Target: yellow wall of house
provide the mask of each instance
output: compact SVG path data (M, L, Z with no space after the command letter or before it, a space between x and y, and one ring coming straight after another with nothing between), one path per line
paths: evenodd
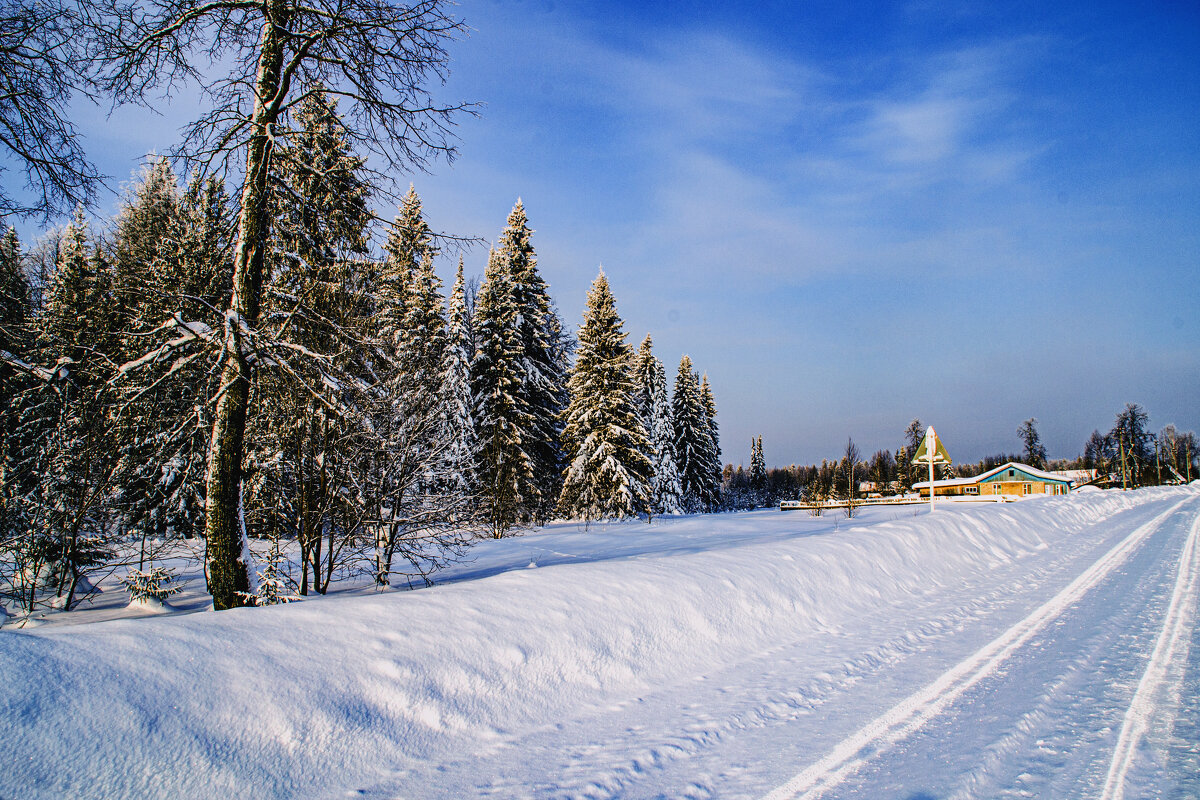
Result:
M1001 481L980 484L980 493L984 494L1029 495L1055 494L1057 487L1061 486L1057 493L1066 494L1066 487L1061 484L1023 481ZM994 487L1000 487L998 492Z
M996 481L968 486L964 485L949 487L936 487L937 496L976 496L985 497L997 495L1022 496L1032 496L1050 494L1068 494L1068 489L1064 484L1018 481L1004 482ZM928 497L928 488L923 488L919 491L922 497ZM976 488L979 492L968 492L967 488Z

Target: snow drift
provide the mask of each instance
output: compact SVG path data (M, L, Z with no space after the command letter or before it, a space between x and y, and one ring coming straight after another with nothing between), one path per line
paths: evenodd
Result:
M1084 546L1077 541L1088 526L1164 492L1195 493L1189 488L1135 493L1108 492L995 506L954 506L916 517L882 507L842 521L774 511L669 520L661 525L598 525L584 533L569 525L487 545L479 560L526 565L528 548L587 536L594 561L507 571L419 591L313 601L281 606L26 631L0 630L0 729L8 750L0 779L1 797L310 797L334 795L382 780L401 765L486 751L523 731L609 706L650 689L730 666L774 646L853 627L858 619L900 610L910 599L979 578L998 566L1043 559L1057 548Z

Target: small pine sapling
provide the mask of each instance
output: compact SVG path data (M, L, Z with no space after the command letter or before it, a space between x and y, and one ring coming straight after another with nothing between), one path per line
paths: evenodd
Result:
M258 573L258 590L253 596L253 605L258 606L267 606L292 602L301 599L290 593L290 582L283 568L284 558L279 546L279 541L277 537L272 539L265 565Z
M165 602L167 598L182 591L186 583L178 581L176 570L155 564L146 570L130 569L127 575L121 579L127 590L132 601L142 603L149 601Z

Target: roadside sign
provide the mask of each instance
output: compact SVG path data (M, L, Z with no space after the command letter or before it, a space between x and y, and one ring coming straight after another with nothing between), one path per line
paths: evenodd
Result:
M934 464L941 464L950 465L952 461L933 427L930 426L911 463L916 464L928 464L929 474L930 511L933 512L935 504Z
M915 464L952 464L952 460L949 456L942 442L937 436L934 429L931 425L911 462ZM930 455L932 451L932 459Z

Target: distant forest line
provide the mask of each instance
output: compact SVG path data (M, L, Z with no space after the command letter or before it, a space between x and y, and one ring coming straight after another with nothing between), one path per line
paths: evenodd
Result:
M1084 442L1080 455L1071 459L1049 459L1037 429L1037 418L1027 419L1015 432L1023 447L1018 452L992 454L976 462L965 462L937 469L936 479L974 476L1011 461L1050 471L1083 470L1094 471L1096 485L1133 487L1188 482L1200 476L1200 452L1194 432L1182 432L1170 423L1155 433L1150 430L1148 414L1140 404L1130 403L1116 415L1113 425L1106 433L1096 429ZM927 468L910 463L927 429L915 418L900 436L901 444L893 451L882 449L865 458L851 438L841 458L816 464L766 468L761 435L751 442L749 467L727 463L723 470L723 503L729 509L743 509L777 504L782 500L820 500L854 498L869 492L886 496L911 493L913 483L928 479Z

